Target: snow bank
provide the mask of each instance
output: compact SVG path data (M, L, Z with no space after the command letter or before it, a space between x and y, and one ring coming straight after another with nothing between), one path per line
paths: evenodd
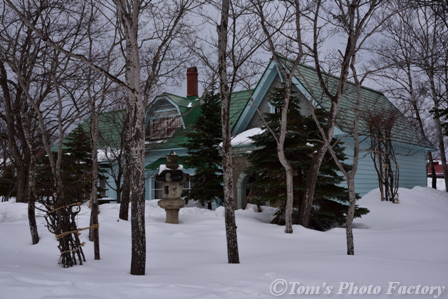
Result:
M294 234L285 234L283 226L268 224L275 209L263 206L263 213L257 213L252 206L235 212L241 265L227 264L226 239L223 207L213 211L195 206L181 209L179 215L180 225L165 224L165 211L158 206L157 201L146 201L147 272L145 276L131 276L129 272L131 248L131 222L118 219L119 204L104 204L99 207L101 261L93 261L93 244L88 241L86 231L81 234L87 261L84 265L62 270L57 264L59 255L55 238L44 226L46 222L40 215L37 219L41 241L32 246L26 217L27 205L12 202L0 203L0 299L97 298L111 299L132 298L186 299L201 298L212 299L237 298L274 298L270 291L274 281L285 282L289 289L281 298L434 298L436 294L412 295L387 294L390 282L399 282L401 286L447 286L448 268L448 216L448 194L431 189L417 187L411 190L400 189L400 204L379 201L379 190L374 190L359 200L359 205L369 208L371 213L356 221L359 228L354 230L355 256L346 256L345 230L339 227L326 232L313 231L294 224ZM372 285L381 289L377 295L350 294L345 290L338 294L342 283L351 283L357 287ZM298 290L298 283L303 286L332 286L330 294L308 295L288 294ZM79 227L88 226L91 211L85 205L77 219ZM448 298L446 289L439 298Z

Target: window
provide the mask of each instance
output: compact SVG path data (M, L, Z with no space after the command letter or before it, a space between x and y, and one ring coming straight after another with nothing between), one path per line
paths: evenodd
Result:
M99 193L100 197L107 197L107 183L105 179L99 179L99 187L98 185Z
M281 114L282 108L280 107L274 107L274 113L277 114Z
M162 188L162 184L164 183L155 180L154 176L153 179L153 187L154 195L153 199L162 199L163 190Z
M281 106L275 106L271 103L267 104L269 105L269 111L270 113L281 114L282 108Z
M182 125L181 118L177 116L173 117L165 117L153 119L151 122L151 138L164 138L171 137L177 129L179 129Z
M193 187L194 185L194 182L192 182L193 178L193 176L190 176L190 180L185 181L183 187L184 189L182 190L187 191L189 192Z

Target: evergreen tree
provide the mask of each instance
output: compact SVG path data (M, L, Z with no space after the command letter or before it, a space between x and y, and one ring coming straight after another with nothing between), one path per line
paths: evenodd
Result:
M90 198L92 174L91 173L92 168L91 147L91 141L89 135L80 125L68 135L64 143L65 147L62 152L62 157L61 168L63 185L66 192L65 197L72 198L70 201L71 203L88 201ZM38 158L37 165L37 181L39 192L41 196L52 196L53 180L47 156L43 155ZM104 170L99 169L99 179L105 179ZM105 190L98 187L98 193Z
M76 186L78 195L78 200L85 202L89 200L91 191L91 171L92 167L91 148L91 142L90 137L82 127L80 125L68 135L64 144L62 166L64 186Z
M221 169L222 159L219 150L219 145L222 140L220 108L220 100L219 95L211 94L206 94L201 101L201 105L194 109L200 109L198 117L192 126L192 130L187 133L188 140L187 143L182 145L186 148L189 155L185 160L185 164L197 170L192 180L194 185L189 192L183 193L187 200L197 200L203 205L208 204L208 208L211 209L212 201L221 206L223 197L222 174L222 167Z
M279 224L284 224L284 208L286 197L285 172L278 158L275 141L270 131L266 130L262 134L251 137L258 149L253 151L249 156L249 161L251 165L246 172L256 180L250 185L253 203L262 203L269 202L273 205L280 205L272 222ZM302 115L299 103L299 97L294 95L291 99L288 112L287 135L285 142L285 153L294 169L294 208L293 223L298 224L298 211L306 184L306 174L311 164L311 157L316 150L322 138L312 117ZM340 203L348 202L348 190L340 185L344 178L338 174L338 167L328 152L321 166L316 188L315 198L311 215L310 227L320 230L330 229L336 223L345 223L346 206ZM283 106L284 88L276 88L272 93L270 103L277 112ZM279 133L281 113L270 113L265 116L267 122L274 132ZM340 142L334 148L338 158L341 162L346 159L343 146ZM325 112L321 109L316 109L315 113L320 122L325 123L326 119ZM356 216L368 213L368 209L358 209ZM345 163L344 167L350 168Z

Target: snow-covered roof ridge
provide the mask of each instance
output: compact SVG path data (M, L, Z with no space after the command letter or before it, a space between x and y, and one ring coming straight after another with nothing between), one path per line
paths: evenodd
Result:
M261 134L265 131L259 127L255 127L242 132L238 134L232 138L231 143L232 147L236 147L249 145L253 143L253 141L249 138L260 134ZM222 141L219 146L222 148Z

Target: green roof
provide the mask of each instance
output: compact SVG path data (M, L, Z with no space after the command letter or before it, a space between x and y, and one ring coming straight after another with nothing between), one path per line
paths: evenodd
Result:
M162 94L168 97L177 104L180 104L179 109L182 115L186 128L181 128L174 133L172 137L166 140L153 140L148 142L146 146L147 150L158 150L174 148L179 148L188 141L186 134L190 129L192 124L194 123L197 117L201 112L200 105L197 105L196 100L190 101L186 98L181 97L166 93ZM250 98L251 91L246 90L242 91L239 91L232 93L230 111L230 122L232 129L240 117Z
M190 106L193 101L190 100L185 97L183 97L172 94L165 92L161 94L163 95L161 96L166 96L169 98L180 107L186 107L184 108L190 107Z
M372 114L377 115L391 113L396 117L396 121L392 130L392 139L396 142L413 145L422 146L428 149L434 149L434 145L421 133L419 129L408 120L382 93L363 86L361 89L361 95L362 99L360 104L361 118L359 121L359 133L363 135L368 135L367 115ZM353 125L355 117L355 105L357 96L355 83L347 82L340 104L336 122L337 126L343 131L349 133L353 133ZM331 106L330 100L323 94L317 74L316 69L305 65L299 65L296 70L296 78L311 96L322 108L329 110ZM336 91L339 78L328 74L323 74L330 91ZM280 56L281 62L287 67L291 67L292 62Z
M126 110L117 110L119 111L114 111L102 113L99 118L99 131L100 137L98 141L98 147L101 148L109 147L116 148L120 147L120 140L126 115Z
M241 116L242 113L247 104L250 99L250 96L252 92L252 90L242 90L244 91L240 91L232 93L231 99L230 112L230 119L231 131Z
M120 135L122 131L123 122L126 115L126 110L119 110L117 111L104 112L99 115L99 129L98 148L115 147L120 147ZM90 132L90 118L86 118L78 127L80 127L86 132ZM56 153L58 149L58 142L50 149ZM71 132L65 136L62 143L65 143L66 138L70 136ZM64 144L62 148L65 148Z

